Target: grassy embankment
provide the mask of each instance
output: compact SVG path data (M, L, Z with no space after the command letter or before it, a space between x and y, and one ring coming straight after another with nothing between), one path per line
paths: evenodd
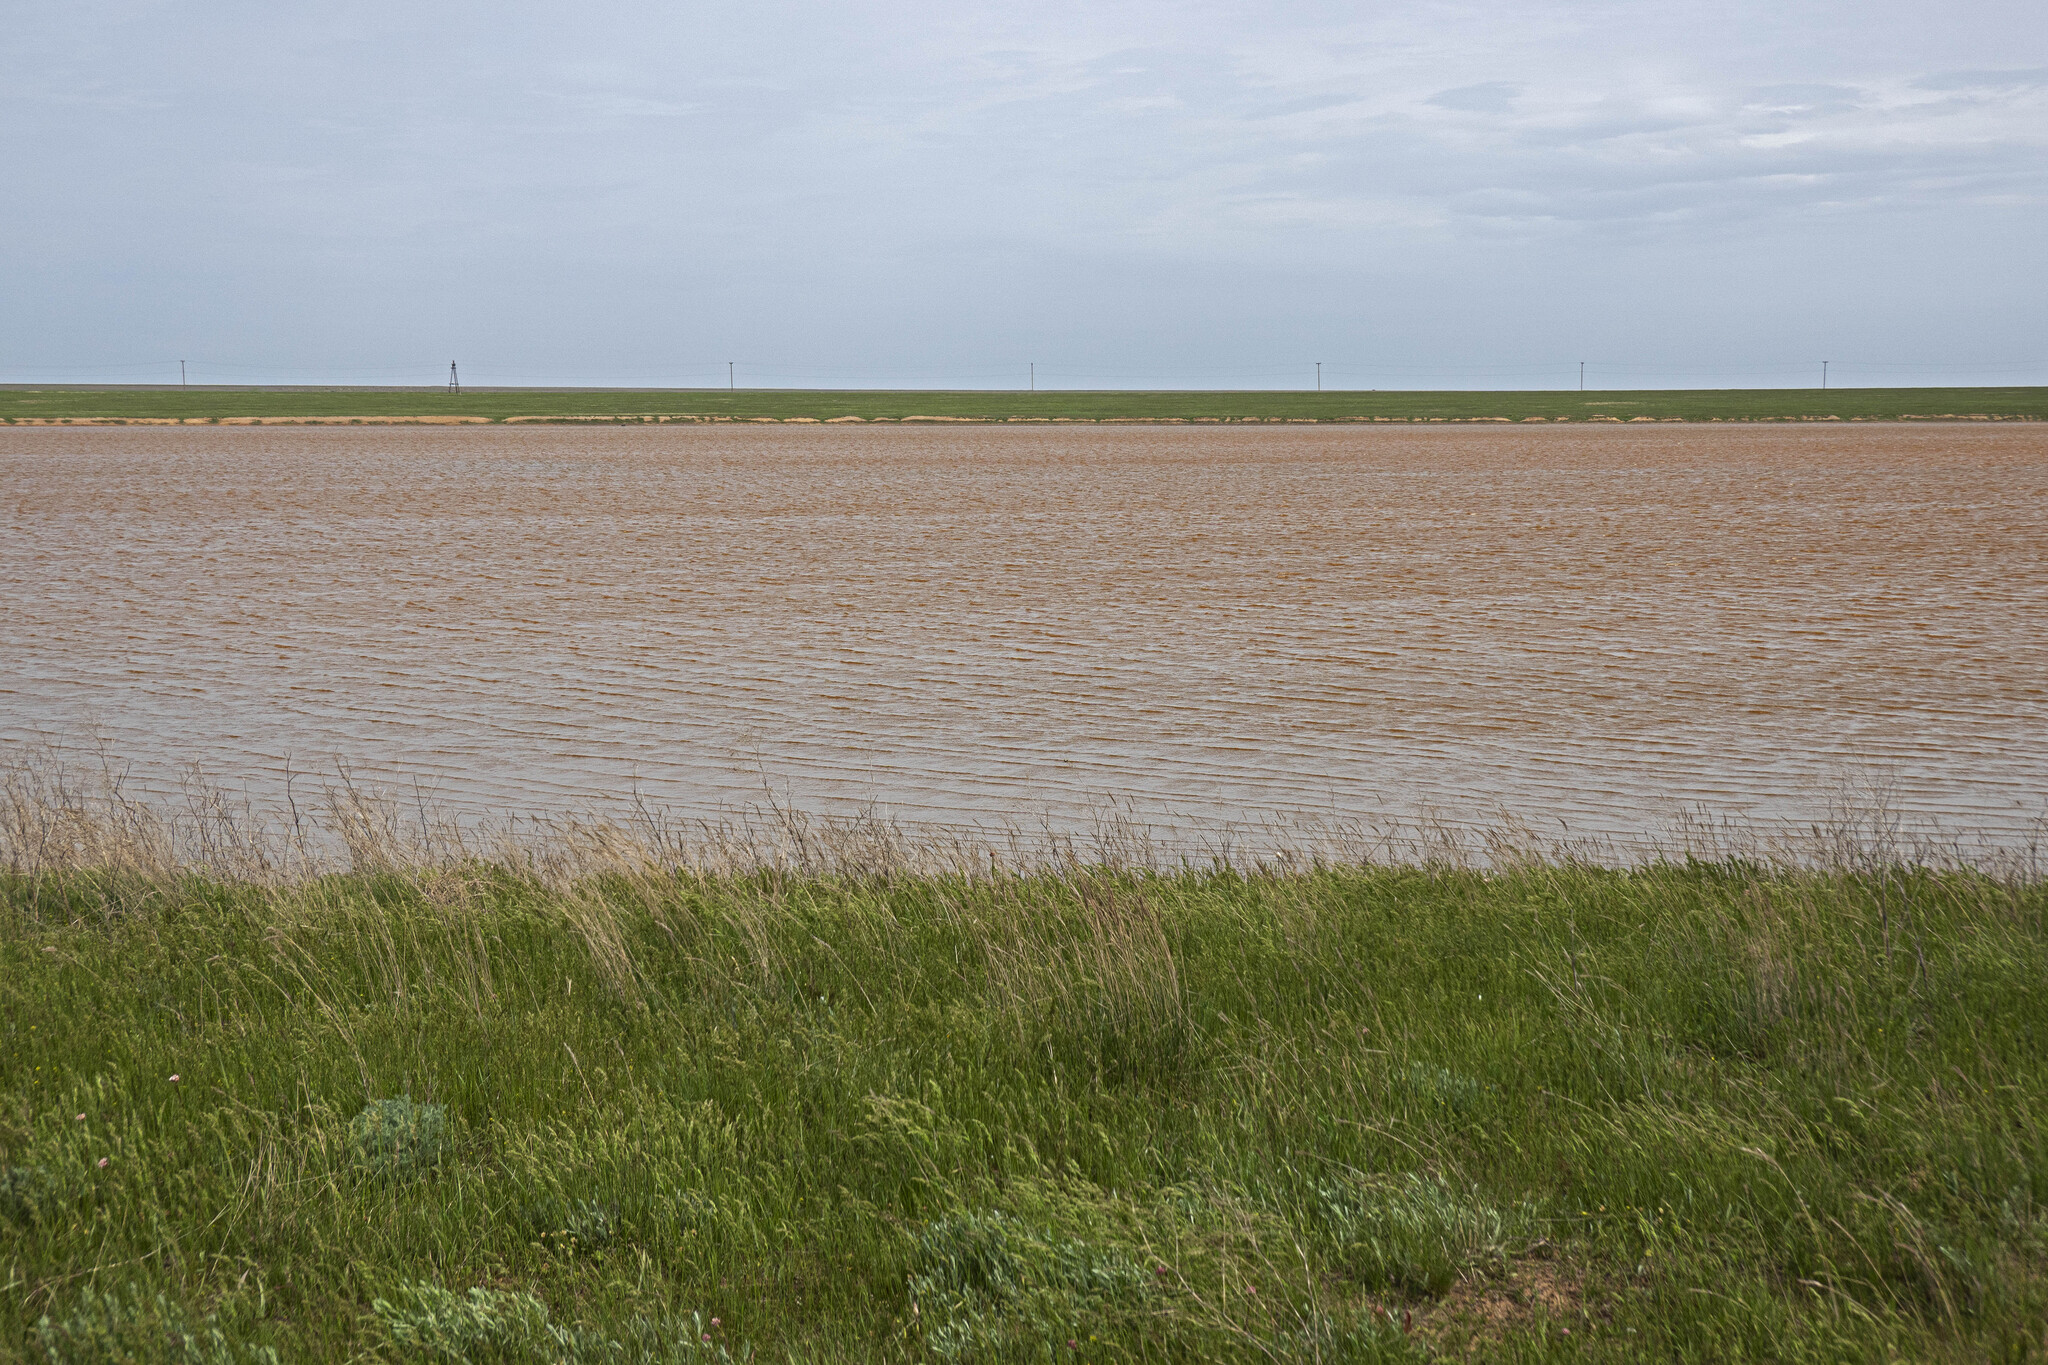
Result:
M902 420L917 417L993 420L1164 421L1242 420L1393 421L1645 418L1709 421L1979 417L1996 419L2048 417L2048 390L2038 387L1909 389L1457 392L1139 391L1050 392L722 390L468 389L458 395L435 389L313 388L0 388L0 421L310 419L323 417L524 419L645 418Z
M567 1361L624 1365L687 1359L1129 1361L2041 1359L2048 1292L2048 886L1887 862L1836 873L1688 863L1630 871L1534 864L1508 871L1375 867L1165 874L1072 864L1028 873L789 870L717 875L626 860L576 879L480 861L253 880L63 865L20 819L0 891L0 1358L60 1361Z

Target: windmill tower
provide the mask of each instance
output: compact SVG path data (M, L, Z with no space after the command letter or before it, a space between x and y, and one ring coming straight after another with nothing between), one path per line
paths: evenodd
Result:
M460 394L460 386L456 363L451 360L448 384L448 390L450 394Z

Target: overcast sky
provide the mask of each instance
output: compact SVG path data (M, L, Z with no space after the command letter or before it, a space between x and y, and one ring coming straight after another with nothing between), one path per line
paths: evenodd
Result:
M5 1L0 36L0 125L8 160L0 206L0 380L174 380L182 356L196 381L435 382L457 358L468 382L724 384L729 358L741 384L1021 386L1033 361L1042 387L1306 386L1319 359L1330 387L1555 387L1575 384L1581 358L1595 387L1815 384L1825 358L1837 383L2048 383L2048 6L2037 0L1673 3L1035 3L339 3Z

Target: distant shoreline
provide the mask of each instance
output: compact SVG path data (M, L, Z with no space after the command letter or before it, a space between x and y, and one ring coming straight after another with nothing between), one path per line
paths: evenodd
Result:
M93 387L0 385L0 424L19 426L110 425L469 425L553 422L627 424L972 424L1361 425L1682 422L1983 422L2048 420L2048 387L1581 391L1016 391L491 389L251 387Z
M1304 418L1136 417L967 417L914 415L900 418L847 416L836 418L667 414L560 414L505 417L421 414L392 416L235 416L214 418L118 417L0 418L0 425L17 427L258 426L460 426L589 424L612 425L914 425L1292 425L1363 426L1455 424L1619 424L1656 423L1772 424L1830 422L1932 424L1970 422L2041 422L2044 417L2028 414L1902 414L1893 417L1839 416L1727 417L1541 417L1510 418L1505 416Z

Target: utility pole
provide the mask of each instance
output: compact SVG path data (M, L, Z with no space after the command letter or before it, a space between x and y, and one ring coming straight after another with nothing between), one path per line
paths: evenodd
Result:
M1318 392L1322 392L1322 378L1321 374L1322 366L1322 362L1316 362L1316 387Z
M1823 360L1823 382L1822 386L1823 392L1828 388L1828 371L1829 361Z
M1030 377L1029 384L1031 392L1035 393L1035 362L1030 362Z
M1581 392L1585 391L1585 362L1582 360L1579 364L1579 389Z
M187 387L186 374L186 360L180 360L181 380L181 388Z
M451 395L460 393L459 379L455 362L451 360L448 390Z
M729 376L729 392L735 388L734 373L734 362L729 360L728 364Z

